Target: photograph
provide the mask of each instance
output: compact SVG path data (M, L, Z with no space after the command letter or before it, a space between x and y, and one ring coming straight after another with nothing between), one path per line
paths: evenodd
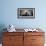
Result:
M17 14L18 16L18 18L35 18L35 8L18 8Z

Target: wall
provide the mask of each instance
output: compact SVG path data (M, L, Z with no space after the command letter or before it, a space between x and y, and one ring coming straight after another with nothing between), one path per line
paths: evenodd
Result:
M42 26L44 30L46 27L45 23L46 25L46 20L45 22L46 18L46 5L45 7L46 1L44 0L1 0L1 11L0 20L0 24L3 24L7 26L7 25L11 24L15 25L16 28L24 28L35 27L39 27L39 24L41 28ZM17 8L24 8L22 7L27 8L35 8L35 19L18 19L17 16Z
M45 3L46 5L46 0L0 0L0 23L1 27L0 25L1 29L3 26L3 28L9 26L7 25L12 24L17 28L28 28L31 27L29 28L34 27L32 28L36 27L38 27L42 28L46 33L46 7ZM17 8L35 8L35 19L18 19L17 16ZM0 29L0 31L1 31L1 30Z
M6 26L10 24L12 24L17 28L28 28L31 27L29 28L34 27L39 27L45 29L46 27L46 20L45 22L46 18L46 7L45 3L46 5L46 0L1 0L1 9L0 22L0 26L2 24ZM35 19L18 19L17 16L17 8L35 8Z

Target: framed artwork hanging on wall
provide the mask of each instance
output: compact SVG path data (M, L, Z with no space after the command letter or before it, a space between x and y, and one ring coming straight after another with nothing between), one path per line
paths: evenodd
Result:
M17 11L17 17L19 18L23 18L21 19L26 18L30 19L28 18L33 19L35 18L35 8L18 8Z

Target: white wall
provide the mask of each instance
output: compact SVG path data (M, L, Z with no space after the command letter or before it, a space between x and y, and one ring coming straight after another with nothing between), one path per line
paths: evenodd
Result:
M46 0L1 0L1 11L0 20L0 24L4 24L6 26L10 24L16 25L14 26L17 28L28 28L31 27L29 28L34 27L39 27L45 30L43 31L46 31L46 7L45 3L46 5ZM35 8L35 19L18 19L17 16L17 8Z

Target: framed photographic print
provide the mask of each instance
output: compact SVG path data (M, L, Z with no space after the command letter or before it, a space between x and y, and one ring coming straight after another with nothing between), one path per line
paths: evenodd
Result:
M17 17L20 18L27 18L34 19L35 17L35 8L18 8L17 13Z

